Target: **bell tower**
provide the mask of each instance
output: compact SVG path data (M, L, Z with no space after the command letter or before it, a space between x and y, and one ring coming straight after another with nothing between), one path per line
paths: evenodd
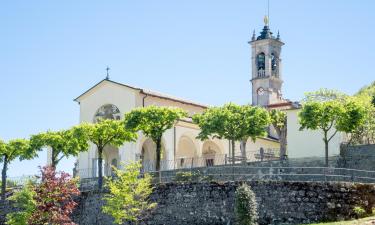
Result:
M282 97L282 92L281 92L283 80L282 81L281 52L284 42L281 42L279 32L275 38L269 27L268 17L264 17L264 26L259 36L256 37L255 30L253 34L252 39L249 43L251 45L252 57L252 77L251 81L252 85L252 105L265 106L272 104L279 103L284 101Z

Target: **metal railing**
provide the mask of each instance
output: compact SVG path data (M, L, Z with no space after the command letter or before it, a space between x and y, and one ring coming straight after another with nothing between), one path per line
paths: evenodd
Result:
M261 78L265 77L265 70L264 69L260 69L259 71L258 69L258 77Z
M244 157L241 152L236 152L234 159L230 155L224 154L215 154L205 155L201 157L194 157L190 158L186 157L177 158L173 160L160 160L160 171L166 171L180 169L207 167L218 166L223 165L244 163L253 162L271 161L279 159L279 149L266 149L263 151L247 151ZM82 178L93 178L98 177L98 171L97 166L93 168L83 168L77 170L77 175ZM142 172L156 172L156 160L142 160ZM107 169L103 169L103 176L112 176L113 174L111 170Z
M205 157L184 159L182 164L180 158L172 161L163 161L162 166L162 170L157 172L154 168L154 162L145 163L141 173L150 173L154 178L153 183L180 182L179 178L181 173L185 175L190 176L193 182L214 181L218 182L239 181L294 181L337 182L348 182L375 183L375 171L340 167L343 157L335 156L329 158L330 167L325 167L325 157L319 157L301 158L282 160L277 159L277 154L270 157L257 157L256 154L251 154L253 158L249 157L245 163L241 157L238 157L234 164L231 163L231 158L225 155L215 155L215 157ZM94 190L97 186L97 177L80 177L80 189L84 191L87 190ZM17 178L9 178L17 183L18 186L23 186L30 177L25 176ZM87 171L88 174L92 174L92 169L80 170L80 172ZM358 157L346 157L345 160L356 160ZM110 177L113 174L103 174ZM272 155L271 151L267 152Z
M350 182L371 183L375 183L375 171L358 170L354 169L323 167L257 167L234 165L234 166L203 168L197 168L190 170L162 171L159 173L151 173L155 178L153 183L158 183L179 182L177 174L182 173L189 174L193 177L195 173L201 178L200 180L195 177L192 181L198 182L202 180L207 181L223 182L234 181L286 181L315 182Z

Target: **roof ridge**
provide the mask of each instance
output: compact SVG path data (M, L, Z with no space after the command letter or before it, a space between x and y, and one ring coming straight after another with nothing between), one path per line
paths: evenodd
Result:
M140 91L143 94L147 95L161 98L179 102L185 104L193 105L196 106L204 108L208 108L209 106L204 104L198 103L190 100L184 99L167 94L166 94L156 91L146 89L137 87L130 85L118 82L108 79L104 79L102 80L90 88L82 94L75 98L74 101L78 101L79 98L83 96L96 87L100 84L106 81L109 82L119 85L123 86L136 90Z

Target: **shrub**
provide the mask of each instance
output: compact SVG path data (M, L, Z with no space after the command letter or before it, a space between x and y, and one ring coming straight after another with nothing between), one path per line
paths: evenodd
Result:
M203 175L198 169L198 171L188 172L177 172L174 178L173 177L173 181L178 182L209 182L213 180L213 177L211 176L207 176Z
M72 222L70 216L77 205L73 198L81 194L77 187L77 179L71 179L69 174L62 172L56 172L53 167L43 167L41 171L42 175L40 184L35 185L34 189L35 193L34 199L36 204L36 210L32 214L28 221L28 225L33 225L50 224L55 225L59 224L70 225L77 225Z
M146 174L141 178L140 173L141 165L138 161L137 163L132 163L126 166L124 170L120 170L114 167L113 168L116 178L109 178L107 185L109 189L109 194L104 195L105 204L102 208L103 212L114 217L114 224L122 224L125 222L134 222L137 224L146 214L149 211L156 207L156 203L149 203L149 197L153 190L151 183L151 176Z
M366 216L366 212L365 209L361 208L363 207L357 206L355 207L354 207L353 211L357 218L362 218Z
M258 215L257 204L254 193L248 185L244 183L240 185L237 189L235 193L235 209L236 221L238 225L256 225L258 220Z
M6 217L7 222L5 223L8 225L27 225L28 220L36 209L36 204L34 200L36 193L34 192L32 182L30 181L20 190L14 193L15 194L8 199L14 202L14 207L18 208L20 211L9 213Z

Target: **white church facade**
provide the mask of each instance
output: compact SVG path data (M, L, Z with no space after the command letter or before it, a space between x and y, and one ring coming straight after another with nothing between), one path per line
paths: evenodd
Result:
M200 128L192 122L191 118L194 114L203 112L208 106L198 103L112 81L107 77L75 99L79 103L80 111L80 122L94 123L98 118L122 119L125 113L139 107L146 107L151 105L177 107L181 108L188 112L189 116L177 122L174 127L164 133L162 143L162 156L161 169L166 170L172 169L209 166L226 164L231 151L230 143L226 140L214 139L203 141L196 139ZM252 91L252 104L272 109L286 110L288 115L288 155L292 156L303 157L306 153L301 153L301 148L308 146L306 154L314 156L323 156L323 149L318 149L313 146L322 144L320 131L300 131L297 116L300 106L282 98L282 82L281 51L284 44L280 39L279 33L275 38L269 28L267 19L265 19L265 26L258 37L254 33L250 42L252 59L251 57L252 73L251 77ZM107 147L104 152L104 175L111 175L111 166L120 166L120 162L125 163L137 160L142 160L144 170L151 171L155 169L155 144L140 133L138 139L134 142L125 144L119 148ZM270 159L277 159L280 146L277 135L270 126L268 137L258 138L255 143L249 139L246 146L247 160L252 161L259 160L259 153L261 148ZM97 176L97 150L95 146L91 146L88 152L79 153L77 166L78 174L81 178L93 177ZM337 140L333 140L334 146L332 146L336 154L340 141L340 135ZM240 149L240 143L236 143L236 155L241 156Z
M184 109L188 112L189 117L178 121L174 127L166 131L163 136L162 145L163 152L161 165L162 169L171 169L197 167L217 165L228 163L226 155L229 155L230 149L229 141L225 140L215 139L203 141L196 139L199 132L199 127L191 122L191 116L197 113L201 113L208 107L201 104L142 89L115 82L108 79L104 79L75 100L80 104L80 122L86 122L93 123L100 117L115 119L122 119L125 113L137 107L146 107L151 105L177 107ZM155 144L148 138L139 133L137 141L126 143L119 148L111 147L107 147L104 152L104 173L108 176L111 172L111 166L119 166L121 162L125 163L142 159L144 169L150 171L155 170ZM78 158L78 169L80 177L87 177L96 176L97 170L97 150L95 146L91 146L89 151L80 154ZM255 156L261 147L269 151L280 148L277 140L272 138L260 138L254 143L249 139L247 146L248 157L250 159ZM239 152L239 143L237 147Z

